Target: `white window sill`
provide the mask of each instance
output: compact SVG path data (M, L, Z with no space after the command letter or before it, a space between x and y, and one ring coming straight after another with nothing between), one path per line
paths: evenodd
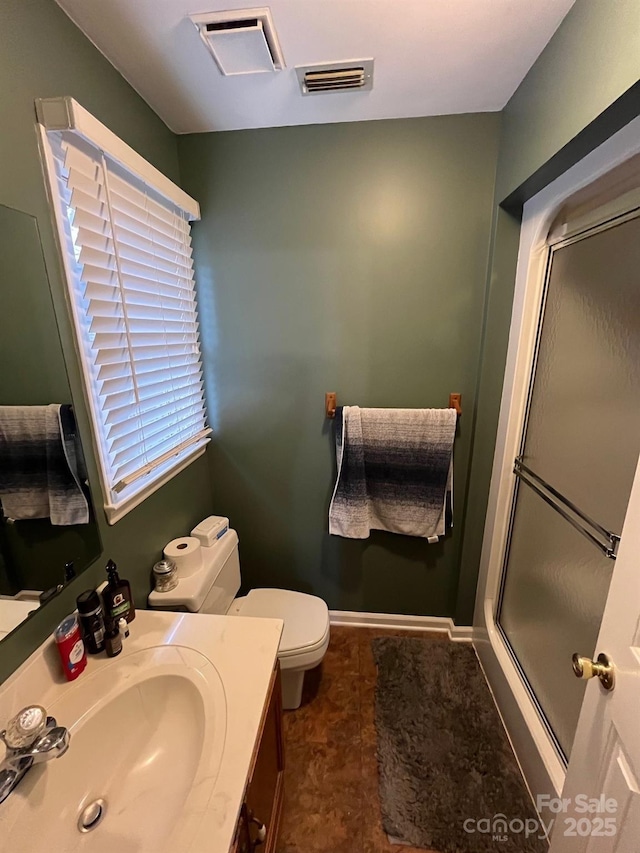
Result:
M205 439L204 443L198 446L187 455L181 458L177 463L151 482L145 485L117 505L105 504L104 509L108 524L113 525L176 476L198 458L204 454L210 439Z

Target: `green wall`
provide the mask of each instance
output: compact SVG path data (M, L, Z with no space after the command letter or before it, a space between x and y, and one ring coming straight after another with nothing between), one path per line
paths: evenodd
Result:
M91 483L98 483L87 418L74 351L36 141L34 98L70 95L171 178L178 178L176 141L172 133L51 0L2 0L0 7L0 103L2 107L2 132L0 136L0 203L29 213L37 220L51 292L44 281L39 303L44 314L50 310L52 296L69 378L59 378L61 390L69 382L87 456ZM102 563L108 557L114 558L131 582L138 600L142 603L149 589L150 568L166 541L189 530L192 525L211 511L209 469L203 457L113 527L107 525L102 512L99 488L93 486L104 556L54 602L48 605L0 646L0 681L38 646L60 618L73 608L76 594L102 576ZM39 346L55 352L58 346L55 325L42 317L24 332L24 348ZM11 282L2 281L3 319L7 322ZM50 357L56 360L56 370L64 370L58 353Z
M201 201L202 219L193 229L200 312L210 409L217 439L210 455L215 511L229 516L239 533L244 582L248 585L278 585L319 594L335 609L452 616L455 609L487 265L499 123L496 113L192 135L178 138L182 186ZM339 403L389 407L446 407L450 391L462 392L464 409L455 448L455 528L439 545L378 532L365 542L328 536L327 512L335 471L332 425L324 418L324 391L337 391Z
M566 145L569 166L572 140L640 79L640 3L636 0L616 0L615 4L595 0L578 0L504 109L496 183L494 223L479 385L477 417L465 525L458 612L466 624L472 617L508 341L519 238L519 222L497 205Z
M577 0L574 5L505 108L496 194L499 202L548 160L628 89L640 79L640 3L636 0L616 0L610 3L599 0Z

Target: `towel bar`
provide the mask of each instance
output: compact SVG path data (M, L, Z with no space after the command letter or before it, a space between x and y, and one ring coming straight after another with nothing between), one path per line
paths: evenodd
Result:
M520 482L524 483L575 528L579 532L600 549L606 557L615 560L617 555L617 549L621 537L605 528L590 517L540 476L524 464L521 456L515 458L513 472Z
M325 412L327 418L335 418L337 403L337 394L334 392L325 392ZM449 408L455 408L458 417L462 416L461 393L451 393L449 396Z

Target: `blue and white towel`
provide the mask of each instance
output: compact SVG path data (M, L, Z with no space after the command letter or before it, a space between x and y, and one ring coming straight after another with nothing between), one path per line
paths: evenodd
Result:
M53 525L85 524L89 521L88 504L81 486L82 471L84 463L76 436L75 420L70 405L51 404L40 406L0 406L0 499L4 516L15 521L48 517Z
M338 474L329 512L329 533L349 538L368 538L372 529L425 538L434 543L445 533L447 505L453 508L453 448L457 418L455 409L381 409L352 406L336 409L336 446Z

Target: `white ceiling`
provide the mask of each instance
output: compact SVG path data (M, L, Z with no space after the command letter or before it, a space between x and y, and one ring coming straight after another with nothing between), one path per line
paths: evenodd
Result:
M501 110L572 6L575 0L271 0L270 7L287 66L282 72L223 78L187 14L262 5L224 0L57 0L60 6L173 130L181 133ZM347 92L301 97L294 66L371 57L375 57L374 84L372 92Z

